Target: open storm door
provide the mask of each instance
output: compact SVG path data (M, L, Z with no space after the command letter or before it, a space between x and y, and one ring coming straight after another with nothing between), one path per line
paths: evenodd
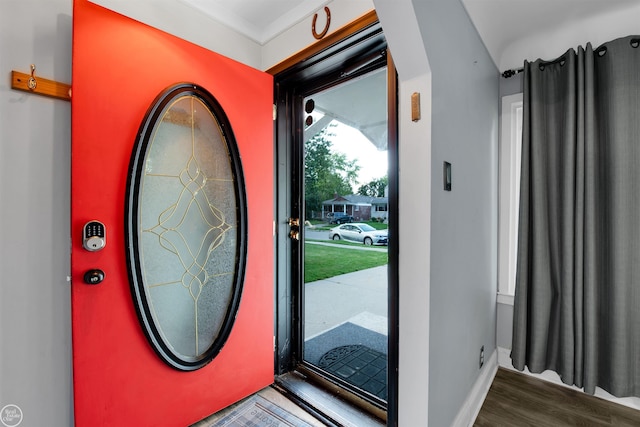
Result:
M271 76L83 0L74 1L72 125L72 309L75 424L79 426L187 426L273 382L273 163L272 80Z

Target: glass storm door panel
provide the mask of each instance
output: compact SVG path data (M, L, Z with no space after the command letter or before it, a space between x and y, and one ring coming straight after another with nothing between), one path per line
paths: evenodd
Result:
M273 77L85 1L75 0L73 18L72 193L72 318L75 426L188 426L264 387L273 382L273 216ZM158 120L145 132L145 116L151 105L157 105ZM83 247L83 230L102 243ZM149 137L145 149L136 141ZM140 263L128 269L128 259ZM156 96L166 94L159 104ZM131 163L132 153L140 155Z
M383 67L330 88L304 97L305 112L304 157L305 219L312 227L306 226L304 236L304 299L303 303L304 331L303 359L346 387L351 388L377 402L387 402L388 257L387 252L388 197L387 182L388 159L387 134L387 68Z

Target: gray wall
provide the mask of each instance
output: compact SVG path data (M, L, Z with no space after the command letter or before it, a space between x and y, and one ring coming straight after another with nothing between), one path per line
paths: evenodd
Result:
M521 72L509 78L505 78L501 77L499 80L499 89L500 97L514 94L523 92L523 73ZM501 101L499 104L501 108Z
M448 426L452 423L480 373L479 364L479 349L484 345L486 361L496 347L497 221L497 146L498 124L498 72L459 0L439 0L423 1L413 0L414 6L432 71L432 181L430 339L429 394L429 426ZM443 161L452 162L452 192L443 191L442 175Z
M513 319L513 305L511 304L497 303L497 321L496 332L497 336L496 341L497 346L502 348L511 349L512 343Z
M10 70L29 72L30 63L36 65L36 75L68 83L71 79L71 0L32 1L18 0L3 0L0 4L0 108L0 408L8 404L19 405L24 415L22 425L68 426L72 424L70 288L67 278L70 260L69 237L70 103L16 91L10 88Z

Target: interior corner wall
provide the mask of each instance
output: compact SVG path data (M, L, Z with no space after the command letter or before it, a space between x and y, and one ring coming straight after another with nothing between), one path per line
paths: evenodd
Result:
M71 370L70 286L67 280L70 260L69 223L70 199L70 103L10 89L10 70L16 70L28 73L30 64L36 64L36 76L71 83L71 39L72 33L71 2L67 0L43 0L39 1L3 0L0 4L0 67L3 77L0 81L0 409L9 404L17 405L23 412L22 425L68 426L73 424Z
M486 361L496 348L497 236L497 165L499 76L498 71L469 18L460 0L432 0L427 2L412 0L432 71L432 152L431 253L429 389L429 426L450 426L480 375L479 360L480 350L483 345ZM443 191L443 165L445 161L452 163L452 191Z

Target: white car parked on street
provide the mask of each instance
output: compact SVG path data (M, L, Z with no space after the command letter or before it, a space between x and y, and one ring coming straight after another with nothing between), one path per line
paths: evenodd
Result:
M362 223L347 223L331 229L329 233L329 238L332 240L338 240L342 239L350 241L360 242L366 245L388 245L388 234L387 230L378 230L368 224Z

